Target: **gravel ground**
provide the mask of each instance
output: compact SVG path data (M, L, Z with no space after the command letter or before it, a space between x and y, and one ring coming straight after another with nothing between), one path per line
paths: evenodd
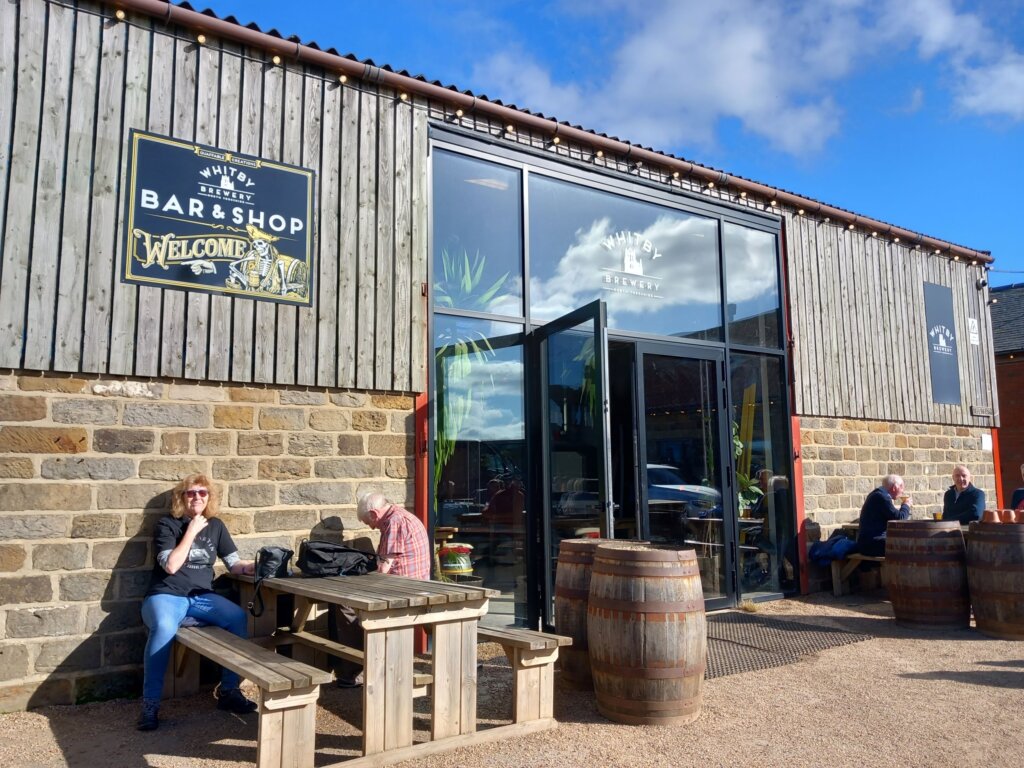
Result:
M996 641L971 630L929 632L898 627L880 593L836 599L824 594L758 606L763 614L781 618L829 623L835 627L872 635L872 639L806 656L787 666L707 680L700 719L686 726L626 726L608 722L598 714L592 695L556 687L555 714L560 726L552 731L457 750L401 765L405 768L571 766L818 766L822 765L923 766L1020 766L1024 721L1024 642ZM133 730L139 702L123 700L75 707L54 707L0 716L0 766L114 768L137 766L232 768L254 764L256 721L213 710L210 694L165 702L160 730L146 735ZM357 754L360 692L332 688L323 691L318 715L316 764L323 767ZM480 645L479 721L481 729L509 722L510 672L497 646ZM426 715L425 701L417 700L416 712ZM427 727L426 716L419 716L416 727Z

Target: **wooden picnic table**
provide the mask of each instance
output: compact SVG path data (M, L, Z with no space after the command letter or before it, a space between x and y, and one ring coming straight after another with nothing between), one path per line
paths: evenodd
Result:
M296 643L330 653L339 645L304 630L315 606L344 606L356 612L364 630L363 756L388 752L405 759L446 748L472 742L476 729L476 650L478 621L487 611L489 598L497 594L494 590L445 582L426 581L376 573L359 576L312 578L297 576L264 580L262 589L266 591L266 612L249 628L255 637L272 635L275 646L289 642L289 633ZM432 627L431 741L413 745L414 628ZM276 617L276 595L294 595L294 614L290 617ZM252 578L241 578L243 605L252 597ZM344 765L361 765L361 758ZM381 760L367 760L366 764L380 764Z

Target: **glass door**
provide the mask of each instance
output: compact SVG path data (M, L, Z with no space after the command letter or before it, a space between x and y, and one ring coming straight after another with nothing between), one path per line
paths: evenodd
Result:
M641 507L647 512L642 521L642 535L652 542L691 547L696 551L705 598L709 609L734 604L736 591L736 517L730 486L732 453L723 449L731 445L724 403L723 352L670 344L637 344L636 352L638 428L638 458L643 480L640 484Z
M539 397L542 463L540 488L543 513L541 532L542 552L543 617L545 625L553 624L554 577L560 541L567 538L608 537L612 526L608 406L606 310L603 302L596 301L545 325L531 334L536 350L540 376Z

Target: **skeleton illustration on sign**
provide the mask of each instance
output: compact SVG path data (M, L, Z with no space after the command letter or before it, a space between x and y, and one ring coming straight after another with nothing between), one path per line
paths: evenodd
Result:
M242 289L251 292L278 294L284 296L291 291L303 298L307 291L307 269L305 263L297 259L280 253L276 246L272 244L281 238L263 231L250 223L246 228L252 246L241 258L230 263L229 268L229 276L226 283L229 287Z

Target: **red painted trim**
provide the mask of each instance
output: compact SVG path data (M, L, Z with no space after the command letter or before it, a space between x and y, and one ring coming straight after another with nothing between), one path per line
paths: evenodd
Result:
M997 508L1004 509L1004 501L1002 480L1000 451L998 434L999 428L992 428L991 433L992 439L995 485Z
M801 594L809 594L808 562L807 553L807 537L805 521L803 483L804 483L801 452L800 427L800 418L794 415L791 419L791 424L793 448L793 482L791 486L794 490L793 496L796 518L798 546L797 550L800 574L800 586Z

